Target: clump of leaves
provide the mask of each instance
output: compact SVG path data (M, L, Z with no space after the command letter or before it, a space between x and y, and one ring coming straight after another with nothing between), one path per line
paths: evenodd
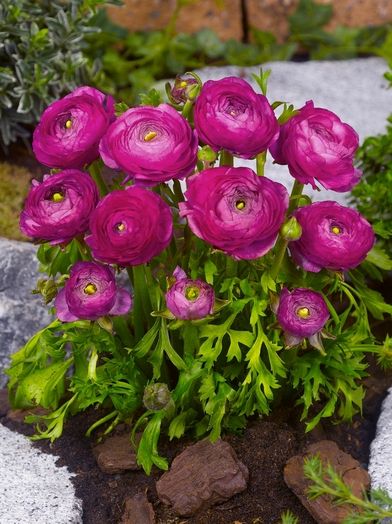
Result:
M392 114L388 119L388 125L385 134L367 138L359 149L357 154L359 165L363 172L363 176L361 181L352 191L352 201L358 209L372 224L376 233L382 240L383 247L391 254L392 252L392 245L391 241L392 233ZM391 270L392 266L384 268Z
M352 512L344 519L343 524L357 524L380 523L383 519L392 517L392 499L388 493L382 489L372 489L369 494L364 492L362 497L355 496L350 486L346 484L341 476L330 464L324 465L319 456L312 456L305 459L304 464L304 474L311 482L308 492L309 499L315 499L321 496L328 496L334 504L348 506L352 508Z
M36 122L45 107L55 99L78 86L89 81L100 63L90 64L84 53L86 35L99 29L90 25L90 21L98 5L105 3L100 0L73 0L66 2L59 0L3 0L0 4L0 146L4 151L9 144L19 138L28 139L30 132L30 126Z

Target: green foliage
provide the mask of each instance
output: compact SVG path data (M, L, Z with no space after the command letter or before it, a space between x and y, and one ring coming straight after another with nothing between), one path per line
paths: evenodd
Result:
M392 114L388 119L388 125L385 134L367 138L359 149L357 154L359 165L363 172L363 176L360 183L352 189L352 201L360 212L371 222L377 235L380 239L379 245L383 247L391 256L392 252L392 245L391 241L392 233ZM388 265L384 269L391 269ZM392 58L392 48L391 50L391 60Z
M288 510L282 514L281 519L281 524L299 524L299 519L290 511Z
M346 484L340 474L329 464L324 464L317 455L308 457L304 460L304 474L311 482L307 495L311 499L315 499L321 496L326 496L331 499L333 503L339 506L344 505L351 509L350 514L343 520L343 524L359 524L380 523L385 519L392 516L392 499L385 490L379 489L372 489L368 495L365 491L362 497L359 497L354 494L350 485Z
M30 132L30 126L37 122L43 110L49 103L77 86L90 81L99 64L89 64L84 52L86 34L99 30L91 25L90 21L101 1L93 0L73 0L66 2L59 0L43 0L39 2L32 0L3 0L0 4L0 147L5 150L9 144L19 138L28 139Z

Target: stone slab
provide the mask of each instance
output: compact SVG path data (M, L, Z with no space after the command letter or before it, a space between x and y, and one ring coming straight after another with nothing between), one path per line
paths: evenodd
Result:
M9 355L16 351L25 344L34 333L50 322L50 316L48 312L48 307L43 304L41 297L31 293L40 275L38 271L38 262L36 258L36 247L32 244L26 242L12 241L0 237L0 387L6 383L6 377L2 372L9 362Z
M390 388L388 395L385 399L382 406L381 413L378 420L376 435L371 445L368 471L371 477L371 483L373 488L382 488L388 491L389 494L392 498L392 448L391 444L392 440L392 388Z
M72 476L65 467L56 467L57 456L45 454L33 447L30 441L25 437L12 431L0 424L0 524L82 524L82 502L76 497L71 480Z

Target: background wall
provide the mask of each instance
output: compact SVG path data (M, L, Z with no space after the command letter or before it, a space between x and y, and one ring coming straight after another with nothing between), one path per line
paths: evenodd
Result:
M192 4L183 8L177 23L177 30L190 33L203 28L211 28L223 39L235 38L241 40L249 27L255 27L262 30L272 32L281 40L286 36L288 27L286 16L295 10L299 0L220 0L224 7L219 9L214 0L198 0ZM175 0L123 0L124 5L120 7L111 6L108 10L112 19L117 23L131 30L148 30L164 28L175 8ZM319 3L332 4L334 8L334 16L329 25L331 29L340 25L359 27L369 25L380 25L392 21L392 0L318 0Z

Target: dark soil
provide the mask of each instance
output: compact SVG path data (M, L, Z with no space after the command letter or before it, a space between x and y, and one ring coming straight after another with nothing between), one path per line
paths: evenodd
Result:
M310 524L315 522L284 483L282 473L284 465L291 456L299 453L311 442L327 438L335 441L341 449L349 453L366 467L369 455L369 445L374 436L376 424L382 401L388 388L392 383L392 375L383 373L371 362L371 377L367 378L368 393L364 403L363 417L356 416L352 424L334 424L326 420L309 434L304 435L304 426L299 422L299 410L292 405L287 403L267 418L252 420L243 436L228 435L224 437L234 448L240 460L248 467L250 475L248 489L225 503L203 512L189 519L178 518L158 500L155 489L155 482L162 473L155 468L149 478L142 472L130 472L114 475L103 474L97 466L91 447L93 442L84 436L86 428L103 413L92 411L73 417L66 425L63 436L51 445L45 441L36 443L42 450L59 456L58 465L64 465L78 475L73 479L77 496L83 499L84 524L114 524L120 522L125 498L146 490L155 510L158 524L278 524L283 511L289 509L299 517L301 524ZM160 451L171 460L190 442L185 440L170 442L162 440ZM27 434L32 434L32 428L18 421L3 416L2 423L11 429ZM125 431L124 427L117 427L117 432Z

